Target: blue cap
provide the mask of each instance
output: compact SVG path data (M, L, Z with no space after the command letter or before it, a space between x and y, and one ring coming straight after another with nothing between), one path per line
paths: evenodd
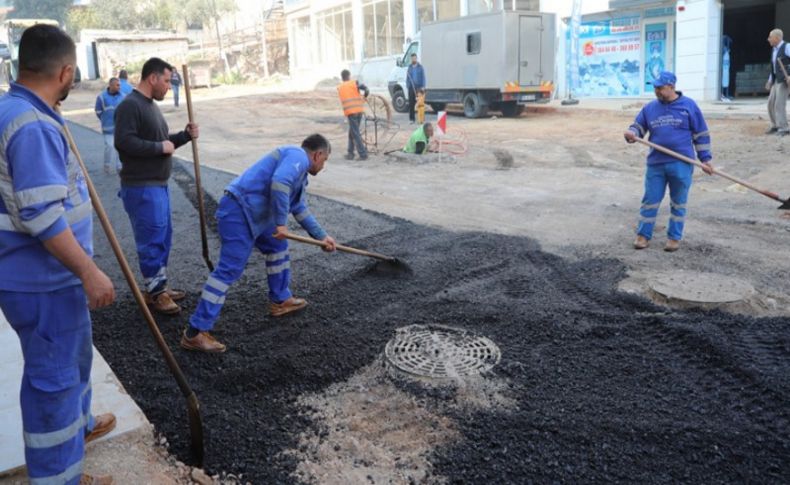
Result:
M677 80L675 75L671 72L667 71L662 71L658 77L654 79L652 83L654 87L658 88L667 85L675 85Z

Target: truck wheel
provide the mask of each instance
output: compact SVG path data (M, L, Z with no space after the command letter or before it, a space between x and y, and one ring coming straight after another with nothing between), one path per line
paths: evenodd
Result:
M394 91L392 98L392 104L395 110L400 113L404 113L408 112L408 101L405 96L403 91L400 88Z
M525 108L524 106L516 104L515 102L507 102L502 104L501 109L502 113L504 117L518 117L524 112Z
M485 116L488 111L488 105L483 104L477 92L469 92L464 97L463 101L464 113L467 118L477 118Z
M435 113L445 110L446 106L446 103L429 103L430 106Z

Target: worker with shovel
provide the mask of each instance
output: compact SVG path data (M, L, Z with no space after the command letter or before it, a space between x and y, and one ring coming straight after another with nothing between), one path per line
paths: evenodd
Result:
M287 239L287 217L290 212L312 238L322 242L326 251L335 251L335 241L324 230L309 210L306 203L307 174L315 176L322 170L332 150L328 141L323 135L315 134L306 138L300 146L283 146L266 155L229 184L217 209L218 230L221 241L220 257L216 268L205 283L198 305L179 344L185 349L213 353L224 352L227 348L209 333L219 315L230 286L241 277L254 246L264 254L269 291L269 314L278 317L305 308L307 301L293 296L290 290L290 262Z
M159 58L151 58L143 65L141 80L137 87L116 109L114 141L122 162L120 198L132 224L141 273L144 279L146 301L156 311L166 314L180 313L181 308L176 302L185 297L185 292L168 287L167 267L172 240L172 227L168 183L172 168L172 155L176 149L199 136L198 124L188 123L183 131L170 134L166 120L153 100L162 101L170 86L170 77L175 68Z
M110 413L95 417L91 413L92 330L89 310L111 305L115 296L112 282L92 260L92 207L84 174L69 149L64 120L54 108L68 95L73 83L76 61L75 44L67 34L55 26L40 24L24 30L19 47L19 79L0 100L0 231L0 308L19 338L25 362L20 392L27 472L31 483L86 484L111 484L112 477L93 477L83 474L84 444L112 431L117 419Z
M694 101L675 90L676 78L673 73L664 70L653 82L654 91L657 99L644 106L624 135L627 143L634 143L637 137L642 138L649 132L649 141L691 158L696 155L702 163L703 169L709 175L713 174L710 133L700 109ZM670 214L665 251L672 252L678 250L683 233L689 189L691 185L694 166L657 150L651 150L648 155L645 182L645 193L642 201L636 239L634 243L635 250L647 248L651 239L659 208L668 186L670 194Z

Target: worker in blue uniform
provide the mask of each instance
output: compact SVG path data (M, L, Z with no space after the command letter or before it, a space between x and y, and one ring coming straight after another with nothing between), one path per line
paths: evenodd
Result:
M627 143L634 143L637 137L644 137L649 131L649 140L691 158L697 156L704 166L703 170L709 174L713 174L710 133L701 111L694 101L675 89L676 77L672 72L664 71L652 81L656 98L641 109L634 122L624 134ZM647 170L645 180L645 193L642 201L636 239L634 243L635 250L647 248L651 239L659 207L669 186L671 215L669 221L665 251L672 252L678 249L682 238L687 209L688 194L692 181L693 166L656 150L651 149L647 158Z
M115 127L114 118L115 110L118 105L123 100L124 96L120 91L120 84L118 78L111 78L106 89L101 92L97 97L95 104L95 112L97 117L100 121L104 143L104 171L108 174L120 171L121 167L117 151L114 146L114 131Z
M31 484L105 484L112 483L112 477L93 477L83 474L84 444L114 429L116 418L111 414L92 417L90 374L92 359L92 336L89 310L110 305L115 297L113 284L92 260L92 208L83 173L69 150L63 120L54 107L69 94L76 67L76 45L66 33L54 26L40 24L24 30L19 47L19 79L0 100L0 225L0 308L19 338L24 359L20 398L27 470Z
M186 349L214 353L226 351L226 346L218 341L209 333L219 315L229 287L240 278L254 246L264 254L267 277L270 315L277 317L302 309L308 304L304 299L293 296L290 290L290 262L287 239L287 217L290 212L311 237L324 243L324 251L335 251L335 243L310 212L306 203L307 174L315 176L321 171L331 152L330 144L323 135L315 134L305 138L301 146L283 146L266 155L229 184L217 209L218 229L221 240L220 258L216 268L205 283L201 297L181 340L181 346Z

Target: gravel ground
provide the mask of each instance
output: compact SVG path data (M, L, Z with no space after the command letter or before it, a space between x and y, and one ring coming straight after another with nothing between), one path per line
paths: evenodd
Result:
M415 224L321 198L311 197L312 210L340 242L397 256L410 264L411 275L384 273L366 259L344 254L325 255L314 248L292 245L293 291L311 302L304 312L278 320L266 316L263 259L252 257L245 276L231 289L215 335L229 346L228 353L216 356L185 353L177 342L206 277L188 178L180 167L171 186L175 231L170 270L172 284L190 292L182 315L158 319L163 332L201 401L206 431L207 470L211 473L231 473L253 483L342 482L410 483L631 482L740 482L787 483L790 479L788 424L790 347L785 318L755 318L715 312L671 310L616 290L628 269L614 258L578 258L572 262L544 251L530 238L475 232L454 232ZM117 305L94 314L96 345L156 428L166 436L178 458L190 463L186 407L127 290L121 289ZM395 379L376 371L385 344L399 327L415 323L451 325L471 329L494 340L502 350L502 362L485 381L497 383L495 405L481 405L463 382L444 387ZM377 435L353 440L357 449L342 449L365 429L347 421L356 415L369 426L401 420L429 423L438 434L421 445L422 463L406 451L420 429L405 434L373 457L403 453L409 464L387 470L358 474L378 465L364 458L366 442L377 442ZM117 179L96 174L96 180L131 263L137 266L129 226L117 196ZM342 403L350 386L370 397L334 420L317 401ZM97 260L115 281L122 281L105 240L96 235ZM230 176L210 171L204 173L209 194L215 196ZM77 126L74 130L85 152L99 148L100 138ZM346 460L315 451L335 440L331 449ZM333 467L340 472L322 478L320 471ZM217 239L211 234L212 255L217 255Z

